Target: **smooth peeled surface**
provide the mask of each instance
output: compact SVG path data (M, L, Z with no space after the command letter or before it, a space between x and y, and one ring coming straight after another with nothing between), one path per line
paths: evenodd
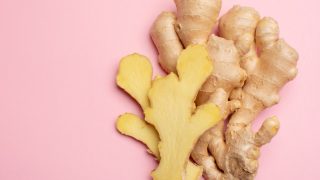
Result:
M138 140L144 143L155 157L159 159L160 157L159 155L158 144L160 140L157 132L151 125L142 120L134 114L127 113L125 114L120 116L117 121L117 127L118 131L125 135L133 137Z
M181 86L186 87L190 82L201 81L187 91L189 93L183 93L180 99L190 99L189 105L190 103L189 113L186 111L182 112L178 113L172 112L177 118L185 112L190 116L190 121L188 125L187 136L181 134L177 139L175 133L168 131L165 133L173 133L164 136L180 141L179 139L187 143L182 144L183 147L189 147L188 149L181 151L177 149L170 151L170 155L161 156L161 159L175 155L182 155L178 162L173 156L170 164L175 167L179 164L180 168L176 169L170 168L172 172L162 174L154 179L167 179L167 177L175 177L172 175L177 174L176 178L172 179L178 179L197 180L202 174L202 168L189 161L189 154L199 135L199 133L204 131L215 123L219 117L212 117L216 115L219 116L219 111L214 105L210 104L200 107L198 111L192 116L192 121L190 115L193 110L195 96L201 85L211 71L212 67L206 64L209 62L205 49L201 46L191 48L194 52L199 54L183 54L185 63L178 63L181 67L177 70L189 81L181 81ZM149 61L143 56L137 54L133 54L126 57L121 60L120 67L117 78L117 84L138 101L142 108L150 110L149 103L146 93L151 83L152 70ZM127 113L119 117L117 123L117 128L121 133L134 138L146 144L152 154L159 158L158 151L159 137L158 133L151 124L149 124L135 115ZM191 59L199 57L208 60L194 63L191 62ZM154 80L153 86L157 81L161 81L167 77L159 77ZM193 73L197 75L198 79L188 74L188 69L191 74ZM203 68L201 69L190 71L196 66ZM175 97L174 93L171 102L175 103ZM170 122L164 121L171 127ZM164 112L163 115L168 114L171 112ZM178 122L177 119L171 122ZM166 86L170 88L170 83ZM177 93L174 89L172 92ZM178 127L176 130L180 132ZM175 76L173 73L171 76ZM183 126L186 124L180 124Z
M154 179L165 180L171 179L178 180L185 178L185 167L189 158L192 149L200 135L220 120L220 113L217 107L212 104L207 104L200 106L195 109L194 101L197 94L202 85L211 73L212 69L212 64L204 47L199 45L189 46L189 47L181 53L177 63L178 76L172 73L165 77L154 80L148 94L150 105L145 111L147 121L154 125L158 132L161 140L159 144L159 149L161 158L159 166L152 174Z
M141 106L143 108L147 107L148 105L147 93L151 86L152 72L152 67L148 59L144 56L137 54L131 54L121 59L119 67L119 71L117 75L117 85L121 87L123 89L137 101Z

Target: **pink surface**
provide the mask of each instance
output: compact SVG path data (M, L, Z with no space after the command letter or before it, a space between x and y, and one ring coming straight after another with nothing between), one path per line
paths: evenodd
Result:
M109 180L150 179L149 173L155 166L154 160L147 154L144 146L117 133L114 127L117 116L125 112L139 113L138 106L115 86L115 75L119 60L122 56L134 52L139 52L151 58L156 68L156 72L161 72L156 63L156 52L148 35L151 23L162 10L174 10L173 0L50 0L0 0L0 180L100 180L105 179ZM256 179L260 180L279 179L304 179L311 180L320 179L319 163L320 159L320 127L318 104L320 97L320 59L320 48L319 1L313 0L297 1L261 0L257 1L245 0L224 0L223 13L234 4L254 6L263 15L275 17L281 26L281 34L300 54L298 77L283 89L281 102L263 113L257 122L257 127L265 117L275 114L281 119L281 130L274 140L262 149L259 172Z

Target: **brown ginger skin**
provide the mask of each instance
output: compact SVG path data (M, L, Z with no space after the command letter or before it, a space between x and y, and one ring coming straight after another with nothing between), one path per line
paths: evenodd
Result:
M222 163L218 165L219 161L212 156L208 152L208 146L212 145L212 143L216 143L220 145L215 147L215 149L213 149L216 153L220 153L225 152L226 147L224 143L224 135L223 131L218 130L223 129L224 125L224 121L222 121L215 126L204 133L199 139L196 145L193 150L191 155L195 162L203 166L205 174L204 174L207 179L216 179L222 175L220 171L218 171L218 167L221 167L223 164L223 162L219 162ZM208 101L215 104L220 108L222 117L224 119L231 113L235 111L236 109L240 107L240 101L236 100L229 101L228 99L229 95L221 88L217 88ZM213 137L221 137L219 138L215 138L215 141L213 141ZM222 153L221 156L216 157L222 157Z
M217 19L221 8L221 0L174 0L177 8L177 16L173 13L169 12L162 12L157 18L153 24L151 28L150 33L152 39L158 51L159 55L158 60L162 68L168 73L175 72L176 64L177 59L182 50L186 47L191 44L205 44L207 41L214 25L215 25Z
M227 99L230 93L233 89L242 87L246 78L246 73L240 66L240 57L236 48L233 41L229 40L216 36L213 33L209 38L206 46L209 54L212 60L213 65L215 69L212 74L207 80L200 91L198 95L196 103L199 105L204 103L208 101L210 97L218 88L222 88L227 94Z
M251 73L251 67L254 67L257 61L255 41L255 33L257 25L260 19L259 13L254 9L250 7L244 7L236 5L232 8L224 15L220 18L219 25L219 32L220 36L226 39L233 40L236 46L241 57L241 67L245 69L247 73Z
M201 90L200 90L196 101L198 105L207 102L211 102L218 105L221 111L222 117L224 119L228 117L228 115L238 108L239 108L241 104L238 100L234 100L230 101L228 99L230 94L233 89L242 87L244 82L246 78L246 74L244 70L240 68L240 63L239 65L240 58L237 50L233 42L233 41L218 37L214 35L211 35L208 41L207 45L207 49L212 60L213 65L215 69L204 85L203 85ZM208 178L217 177L217 173L216 173L210 169L214 169L219 161L215 161L213 157L208 154L208 147L210 143L214 143L223 144L216 141L212 142L212 138L216 136L225 136L215 129L223 128L224 122L222 121L217 125L209 130L201 136L196 145L191 155L196 162L204 167L204 171ZM215 146L218 147L214 150L219 153L224 151L225 146Z
M205 44L209 36L212 32L212 29L215 24L220 12L221 6L221 0L174 0L177 8L177 16L176 31L180 38L180 39L185 47L192 44Z
M256 30L256 37L257 47L260 49L261 53L253 67L250 67L250 72L243 88L233 92L231 98L240 100L242 104L241 108L236 111L231 117L225 133L225 141L222 136L214 136L212 141L220 143L211 143L212 147L209 149L219 149L219 146L224 146L228 148L220 150L223 152L211 152L216 160L220 160L223 164L218 164L218 168L210 170L217 174L214 179L253 179L258 169L258 160L260 153L260 147L269 142L279 129L279 120L275 117L267 118L257 133L253 132L251 128L251 123L260 112L266 108L278 103L279 99L278 92L285 84L296 76L297 72L296 66L298 55L295 50L291 47L283 40L279 38L279 31L277 23L271 18L264 18L258 22ZM223 129L220 127L220 133L223 133Z
M170 12L162 12L157 18L153 24L150 34L153 41L156 46L159 53L159 55L158 59L159 63L164 70L169 73L172 72L176 72L176 62L180 54L183 49L183 47L178 36L175 31L175 28L176 18L174 14Z
M262 110L275 104L279 101L278 92L286 83L294 78L297 72L296 63L298 56L295 50L290 47L284 40L279 39L279 29L277 24L272 18L264 18L261 20L259 14L252 8L236 6L220 19L219 27L219 31L221 38L214 35L209 36L206 30L201 30L193 31L195 27L206 29L213 26L209 23L207 27L202 26L201 21L193 21L188 26L191 30L183 29L188 33L183 33L177 22L189 22L181 20L181 12L191 12L192 16L206 16L202 12L197 9L198 5L188 6L188 11L182 9L181 3L185 5L192 1L184 0L176 0L178 15L175 23L160 24L152 27L161 32L161 28L170 25L171 33L174 34L172 30L174 25L176 26L176 35L183 44L180 43L181 47L194 43L206 44L207 49L212 60L215 70L203 86L197 98L197 105L210 101L218 105L224 118L230 117L230 121L227 126L226 133L224 130L224 122L220 123L203 134L199 140L192 153L192 157L198 164L203 166L206 178L211 179L253 179L257 171L258 165L258 160L261 146L269 142L279 129L279 122L276 117L268 118L263 124L259 131L255 134L251 129L251 123ZM169 47L173 47L166 40L166 35L164 32L163 36L154 36L153 39L160 55L158 56L166 57L171 52ZM165 67L176 63L172 62L161 65L165 70L170 68ZM260 54L257 53L256 48L260 49ZM217 4L212 6L218 7L221 5ZM191 32L197 32L194 36ZM200 0L191 3L201 2ZM176 71L172 67L171 71ZM151 32L158 31L153 29ZM174 42L178 42L176 38ZM245 69L246 73L242 70Z
M260 16L258 12L254 9L250 7L244 7L237 5L232 8L224 15L220 18L219 25L219 35L224 38L234 41L238 50L239 50L240 55L243 55L249 52L252 47L253 47L254 43L254 37L255 31L257 24L260 19Z

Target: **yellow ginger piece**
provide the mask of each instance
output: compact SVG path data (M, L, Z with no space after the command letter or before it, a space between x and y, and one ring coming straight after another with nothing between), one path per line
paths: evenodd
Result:
M117 129L123 134L134 138L144 143L148 148L148 152L155 156L159 161L160 157L158 146L160 140L157 132L152 125L149 124L135 115L133 114L127 113L123 115L122 115L118 118L117 125ZM202 167L196 165L190 161L187 163L186 170L186 179L184 180L198 180L202 175L203 170Z
M208 55L204 47L198 45L190 47L183 51L178 60L177 70L179 75L179 78L173 73L165 77L159 77L151 84L152 69L148 60L144 57L136 54L128 56L121 61L119 73L117 77L117 84L121 87L139 102L143 109L146 115L146 119L151 125L133 115L127 114L120 116L117 125L118 130L124 134L131 136L143 142L148 146L152 153L157 156L158 152L156 147L158 136L153 128L153 125L156 128L161 140L159 146L158 145L161 159L159 167L153 172L154 179L198 179L203 170L188 161L190 153L199 136L206 130L214 125L220 118L218 108L212 104L205 104L195 109L194 100L199 89L211 72L212 68ZM126 122L131 123L131 126L127 126Z
M199 90L212 71L212 66L206 50L203 46L197 45L193 45L182 52L177 63L177 68L178 76L172 73L165 77L159 78L153 82L152 86L148 94L150 105L145 111L146 119L148 122L154 125L158 132L161 140L159 144L159 149L161 158L159 166L152 174L154 179L165 180L171 179L176 180L183 179L185 175L184 169L192 149L200 135L215 124L220 119L219 110L214 104L205 104L195 109L194 101Z
M147 96L147 92L151 85L151 81L152 71L151 65L146 57L137 54L133 54L126 57L121 61L119 71L117 78L117 84L121 87L137 101L143 109L149 105ZM148 148L148 152L152 154L159 160L160 156L158 146L160 140L157 132L152 125L148 124L146 121L142 120L134 114L126 113L118 117L117 123L117 127L118 131L125 135L132 137L144 143ZM198 179L202 176L203 169L189 161L186 168L186 180L193 180ZM134 65L138 66L131 71L123 70L129 68Z

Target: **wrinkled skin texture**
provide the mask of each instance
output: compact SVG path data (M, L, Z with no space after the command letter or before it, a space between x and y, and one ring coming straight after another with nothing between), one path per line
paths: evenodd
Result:
M210 102L217 104L221 111L223 119L230 118L225 131L223 121L203 134L191 154L193 159L204 168L204 174L207 179L253 179L257 172L261 146L271 141L278 131L280 125L276 117L267 118L258 132L253 132L251 128L251 124L261 111L279 102L279 97L278 92L285 84L296 76L297 72L296 65L298 58L298 53L283 40L279 38L279 27L275 20L271 18L260 18L260 14L252 8L239 6L235 6L219 20L219 37L205 33L196 37L203 37L207 36L200 41L194 36L183 34L176 28L176 32L180 40L176 39L175 43L181 42L182 47L186 44L195 43L206 44L210 56L213 64L216 69L208 79L202 88L197 98L197 104L199 105L203 103ZM189 6L188 12L199 17L203 16L202 12L194 6ZM178 14L175 25L182 21L180 12L185 12L176 2ZM159 37L153 37L156 47L161 46ZM201 23L197 26L198 21L192 21L192 27L202 27ZM180 0L179 3L187 4L189 1ZM159 51L160 55L164 53L171 53L166 51ZM167 24L161 24L157 27L167 26ZM211 7L219 7L219 4L210 6ZM212 28L211 24L205 28ZM199 32L208 32L208 29Z
M255 38L257 45L261 52L259 56L257 54L251 58L256 62L252 63L248 70L248 77L244 86L239 90L233 92L232 99L237 99L242 102L242 107L232 114L225 133L226 141L225 145L228 147L224 154L225 160L225 166L223 170L237 178L242 179L253 179L256 173L258 168L259 148L270 141L272 137L276 134L279 128L279 121L274 117L268 118L263 124L259 131L256 133L251 130L251 124L255 117L264 109L278 103L279 99L278 92L285 84L296 76L297 72L296 65L298 59L298 55L295 50L288 45L285 41L279 38L279 29L277 23L271 18L264 18L258 21L256 29L256 34Z

